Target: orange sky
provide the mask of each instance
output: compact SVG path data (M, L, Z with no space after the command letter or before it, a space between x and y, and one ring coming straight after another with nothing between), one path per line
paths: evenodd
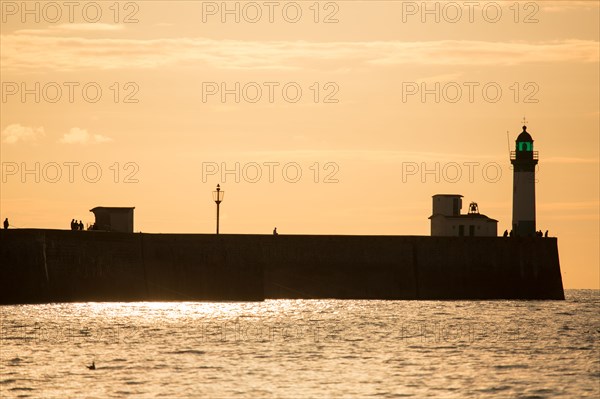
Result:
M498 220L500 233L511 225L512 178L507 145L508 130L511 150L525 115L540 158L537 188L537 226L558 237L565 288L599 288L599 2L587 1L492 2L429 2L425 11L419 2L360 1L236 2L227 2L229 15L219 2L181 1L95 2L77 2L73 9L47 7L48 2L28 2L29 14L19 2L1 1L1 105L0 116L2 177L0 197L0 218L8 217L14 227L67 228L72 217L92 223L94 206L135 206L135 231L213 233L216 208L210 193L219 182L227 194L221 208L221 233L270 233L276 225L281 234L428 234L432 194L461 193L466 203L477 201L481 212Z

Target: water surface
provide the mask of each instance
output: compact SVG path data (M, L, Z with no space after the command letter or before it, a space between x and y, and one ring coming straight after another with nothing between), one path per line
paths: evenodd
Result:
M256 303L85 303L7 306L0 307L0 397L64 398L69 397L103 398L107 397L230 398L282 397L287 398L377 397L452 398L558 398L600 397L600 290L567 290L567 301L354 301L332 300L274 300ZM94 372L86 368L93 360L98 368Z

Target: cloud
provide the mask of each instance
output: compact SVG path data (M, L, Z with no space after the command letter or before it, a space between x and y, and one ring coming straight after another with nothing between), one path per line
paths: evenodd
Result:
M466 162L474 162L478 163L477 168L488 162L504 163L508 163L507 157L499 154L470 154L412 151L376 149L337 149L333 150L317 149L305 149L303 150L283 150L261 151L244 151L244 160L259 162L287 159L306 160L320 159L324 160L355 161L396 164L408 163L435 162L446 163L455 162L461 165ZM212 154L216 157L227 158L227 152L221 153L217 152ZM197 152L189 152L190 156L197 156ZM180 152L180 157L184 154Z
M105 143L113 141L111 138L98 134L90 134L86 129L82 129L77 127L74 127L69 130L69 133L64 134L62 138L58 140L60 143L69 144L92 144Z
M20 141L25 142L33 142L46 135L43 127L32 128L34 127L23 126L19 124L11 124L6 127L1 133L2 141L8 144L14 144Z
M460 73L447 73L449 74L444 74L424 77L418 79L414 81L417 83L428 83L447 82L451 82L455 81L460 78L462 74Z
M542 10L545 12L559 12L572 11L591 10L598 9L600 5L597 1L581 0L571 0L567 1L544 1L541 5Z
M402 41L340 42L272 41L217 40L204 38L123 39L119 38L92 38L14 33L0 36L2 51L0 59L4 71L60 70L67 71L82 69L148 69L159 68L169 65L196 63L222 69L292 70L313 67L317 61L320 68L338 69L342 66L382 66L411 65L510 66L533 63L598 62L598 41L586 40L562 40L539 42L494 42L471 40L448 40L408 42Z
M68 31L68 32L79 31L92 31L96 32L101 31L101 32L114 31L119 31L124 29L124 26L119 24L93 23L65 23L50 27L57 30Z
M591 158L569 157L550 157L546 159L545 158L544 163L569 164L598 164L600 159L596 158Z
M52 25L44 29L21 29L14 32L15 34L24 35L53 35L63 33L69 35L75 32L79 32L83 33L88 32L112 32L121 31L124 29L123 25L100 23L63 23L65 24Z
M540 211L552 211L554 212L559 211L574 212L583 210L586 211L595 211L596 217L600 208L600 201L574 201L572 202L554 202L542 203L537 206Z

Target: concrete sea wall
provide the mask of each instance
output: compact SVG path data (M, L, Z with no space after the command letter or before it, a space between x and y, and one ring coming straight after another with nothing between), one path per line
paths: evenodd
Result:
M266 298L326 298L359 299L564 299L556 238L448 237L410 236L278 236L267 245L262 253L264 257L265 294Z
M0 304L84 301L139 301L143 300L216 301L249 301L280 298L400 299L564 299L556 238L444 237L410 236L209 235L175 234L108 233L104 232L22 229L0 231Z
M86 231L38 230L9 230L0 232L0 303L35 303L46 302L174 300L184 301L213 300L243 301L264 299L262 270L258 265L250 263L237 254L245 250L252 260L252 247L243 244L232 248L227 240L213 240L209 236L114 233Z

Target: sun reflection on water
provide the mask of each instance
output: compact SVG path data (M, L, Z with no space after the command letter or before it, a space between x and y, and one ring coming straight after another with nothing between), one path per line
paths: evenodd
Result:
M75 303L0 307L1 344L0 371L2 392L27 393L34 397L167 397L180 398L203 397L395 397L399 396L461 398L467 396L480 397L482 393L494 398L535 396L546 397L580 397L597 392L599 326L597 294L577 293L580 299L563 302L477 301L382 301L282 300L246 303L210 302ZM91 373L85 366L95 362L97 369Z

